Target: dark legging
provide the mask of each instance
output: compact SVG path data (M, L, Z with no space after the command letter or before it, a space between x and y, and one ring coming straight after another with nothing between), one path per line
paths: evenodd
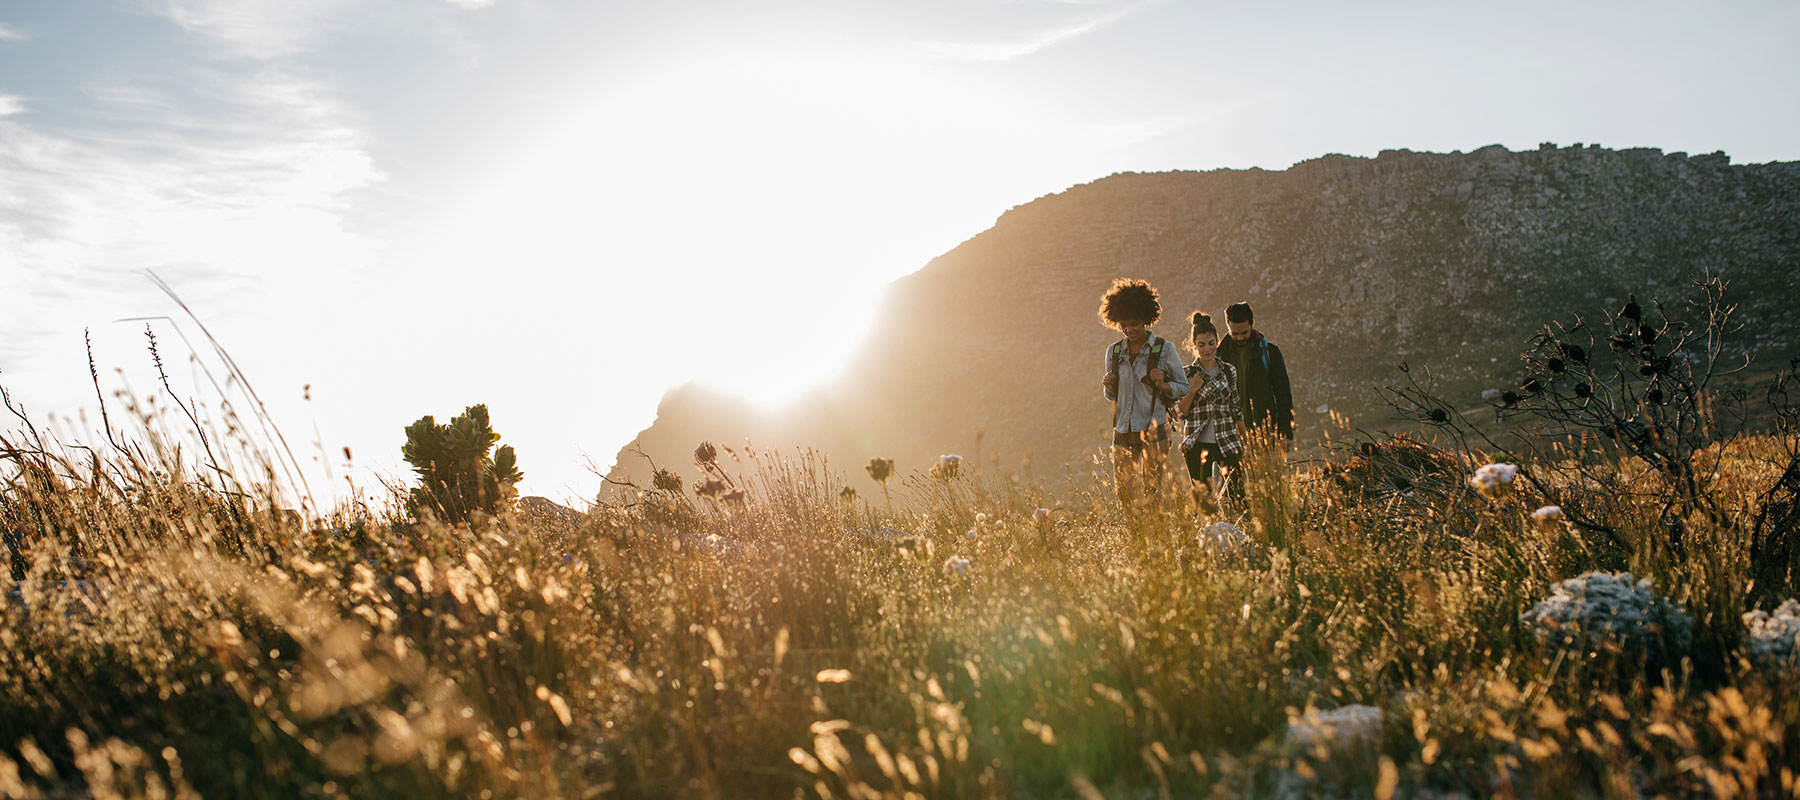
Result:
M1190 477L1195 481L1213 486L1220 468L1224 468L1227 472L1225 479L1225 488L1228 496L1239 501L1244 497L1241 482L1236 474L1240 456L1236 453L1228 454L1222 452L1215 443L1197 443L1184 454Z

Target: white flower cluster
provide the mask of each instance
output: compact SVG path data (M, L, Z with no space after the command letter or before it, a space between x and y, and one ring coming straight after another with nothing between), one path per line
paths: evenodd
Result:
M1476 491L1489 498L1496 498L1504 495L1511 491L1512 485L1517 476L1518 468L1517 464L1499 463L1490 463L1478 468L1468 481Z
M943 569L946 574L953 574L962 575L967 573L970 567L970 563L969 559L959 556L951 556L944 562Z
M1772 612L1757 610L1746 613L1742 618L1746 628L1745 653L1752 665L1761 671L1777 675L1791 682L1800 680L1800 600L1789 598Z
M1565 515L1560 506L1552 505L1545 505L1532 512L1530 518L1535 525L1546 531L1553 531L1561 529L1565 523Z
M1674 652L1684 652L1691 643L1693 622L1683 610L1652 591L1650 578L1636 579L1629 573L1608 573L1595 571L1556 583L1552 595L1521 615L1521 619L1541 641L1580 646L1589 650L1615 647L1626 654L1660 656L1658 637Z

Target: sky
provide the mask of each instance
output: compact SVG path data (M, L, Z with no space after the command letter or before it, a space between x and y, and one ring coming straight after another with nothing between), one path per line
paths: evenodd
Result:
M526 475L522 491L571 502L594 497L617 449L650 424L665 391L695 380L772 408L855 364L885 285L987 228L1009 208L1116 172L1288 166L1323 154L1584 143L1731 155L1736 163L1800 160L1800 53L1787 41L1800 26L1800 3L1778 2L1266 3L1134 0L808 0L611 2L579 0L0 0L0 381L17 407L70 443L103 441L102 398L111 419L185 402L200 416L266 445L278 430L322 506L358 481L405 481L402 428L427 413L441 420L483 402ZM146 330L156 335L169 391L148 353Z

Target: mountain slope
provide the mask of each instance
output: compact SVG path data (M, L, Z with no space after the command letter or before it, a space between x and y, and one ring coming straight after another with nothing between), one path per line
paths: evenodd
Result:
M1288 355L1301 439L1318 436L1326 406L1360 425L1380 426L1386 418L1372 387L1393 379L1399 362L1431 366L1453 401L1477 405L1480 390L1516 381L1516 352L1537 326L1556 318L1621 304L1627 292L1675 300L1687 276L1708 268L1728 278L1748 327L1740 344L1763 360L1796 355L1800 310L1784 299L1800 296L1800 164L1731 165L1727 156L1545 145L1535 151L1510 152L1498 145L1451 155L1387 150L1374 159L1329 155L1281 171L1239 170L1115 175L1013 208L992 227L892 285L873 335L853 366L834 384L778 412L756 413L729 398L684 386L666 396L655 423L622 452L611 477L644 481L646 453L661 466L685 465L700 439L770 448L814 446L862 483L861 464L874 455L897 457L902 472L923 468L940 453L956 452L1018 467L1027 456L1040 479L1088 470L1102 443L1109 405L1100 397L1101 350L1116 337L1096 320L1097 299L1116 275L1146 278L1161 290L1165 311L1158 333L1183 339L1187 312L1200 308L1221 318L1224 305L1243 298L1257 308L1259 325Z

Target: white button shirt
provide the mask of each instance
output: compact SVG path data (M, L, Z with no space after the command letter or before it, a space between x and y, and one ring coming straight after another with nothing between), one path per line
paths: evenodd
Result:
M1104 391L1106 399L1118 401L1118 412L1113 429L1120 434L1148 430L1157 425L1167 424L1168 410L1188 391L1188 382L1175 343L1161 339L1151 332L1136 358L1130 355L1128 344L1122 345L1115 365L1112 353L1114 345L1108 344L1103 354L1109 371L1116 366L1119 377L1116 391L1109 389ZM1144 383L1143 379L1151 369L1161 369L1172 394L1168 396L1159 396L1153 387ZM1164 342L1157 364L1150 364L1149 353L1157 341Z

